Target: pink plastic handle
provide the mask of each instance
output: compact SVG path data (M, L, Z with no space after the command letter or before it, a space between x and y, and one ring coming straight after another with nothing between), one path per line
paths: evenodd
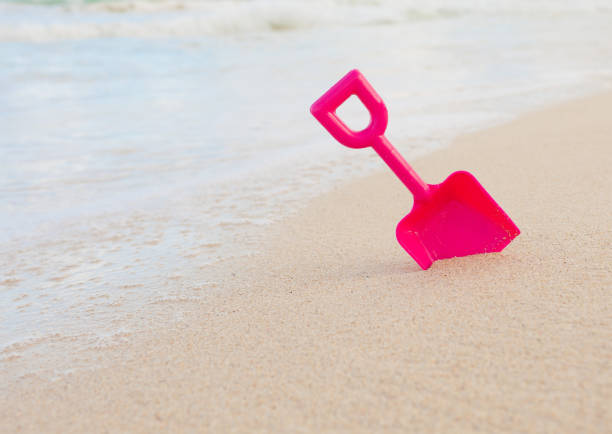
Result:
M382 99L359 71L355 69L349 72L314 103L310 110L313 115L337 141L350 148L364 148L371 145L403 183L407 186L417 200L427 200L430 196L430 186L425 183L384 136L388 121L388 112ZM369 111L371 118L370 124L364 130L356 132L352 130L334 113L351 95L356 95Z
M358 70L353 70L348 73L322 96L311 106L311 113L327 130L335 139L347 147L356 148L363 148L373 145L374 139L384 134L387 126L388 116L386 107L381 98ZM346 101L352 95L356 95L369 111L371 118L370 124L364 130L357 132L350 129L335 113L336 109Z

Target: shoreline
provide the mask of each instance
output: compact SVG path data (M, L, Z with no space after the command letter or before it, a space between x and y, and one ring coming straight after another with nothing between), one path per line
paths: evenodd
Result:
M0 398L0 416L8 431L128 430L132 431L208 429L214 431L321 431L407 430L412 431L604 431L612 422L606 403L610 396L612 347L610 318L611 252L610 216L612 205L609 195L612 93L606 92L523 115L511 122L459 137L452 145L410 162L428 183L436 183L460 168L472 172L523 232L501 253L439 261L424 273L395 242L395 223L411 209L411 197L389 170L351 182L311 201L304 209L272 228L262 253L221 263L219 290L199 302L179 303L167 311L169 329L143 333L128 343L85 355L105 367L72 373L52 382L32 375L7 388Z

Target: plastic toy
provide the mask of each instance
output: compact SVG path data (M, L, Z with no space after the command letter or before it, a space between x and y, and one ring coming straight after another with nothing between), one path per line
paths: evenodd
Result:
M358 70L352 70L332 87L311 106L311 113L337 141L350 148L363 148L371 146L412 193L414 197L414 204L411 212L400 221L396 229L396 236L399 243L414 259L422 269L428 269L436 260L454 257L501 251L520 233L519 229L480 184L473 175L465 171L453 172L443 183L434 185L425 183L384 136L388 121L387 109L381 98ZM371 118L370 123L363 131L353 132L334 112L352 95L356 95L369 111Z

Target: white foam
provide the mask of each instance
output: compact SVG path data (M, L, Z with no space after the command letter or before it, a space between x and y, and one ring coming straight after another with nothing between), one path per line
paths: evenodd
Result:
M578 2L549 0L534 2L525 0L517 1L506 0L490 1L471 0L460 2L448 0L437 0L426 2L415 0L308 0L263 0L249 1L227 0L208 1L184 0L111 0L95 2L69 0L50 7L34 3L0 3L0 41L32 41L37 42L112 37L156 38L161 37L188 37L273 31L282 31L315 27L391 24L434 19L447 19L468 14L545 14L551 16L587 12L612 13L612 7L607 0L591 0Z

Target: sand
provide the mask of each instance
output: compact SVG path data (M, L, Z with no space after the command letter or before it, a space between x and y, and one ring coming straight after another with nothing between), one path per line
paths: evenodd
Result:
M128 344L99 351L90 370L78 371L50 380L32 375L4 388L0 400L0 432L138 432L143 431L280 432L612 432L612 182L612 94L601 94L542 110L505 125L461 137L453 146L413 162L426 181L438 182L455 169L471 170L523 231L502 254L481 255L438 262L423 273L395 242L394 225L410 208L411 196L388 171L350 183L313 201L303 211L272 228L261 254L220 265L222 284L211 296L169 319L163 329L132 336Z

